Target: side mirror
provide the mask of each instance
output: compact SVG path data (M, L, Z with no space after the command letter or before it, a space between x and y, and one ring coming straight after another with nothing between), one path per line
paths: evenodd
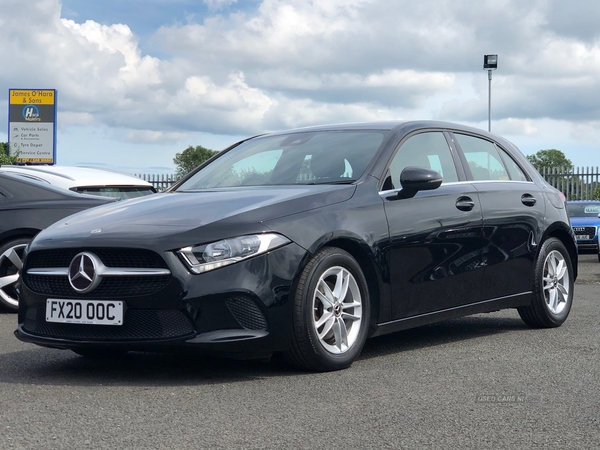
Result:
M438 188L442 182L442 176L436 171L420 167L409 166L409 167L404 168L400 175L400 183L403 189L397 194L401 198L412 198L418 191L427 190L433 190Z

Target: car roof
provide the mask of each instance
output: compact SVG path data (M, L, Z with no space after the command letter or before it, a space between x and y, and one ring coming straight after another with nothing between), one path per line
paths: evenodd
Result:
M1 171L18 174L24 177L40 181L44 181L52 185L67 189L86 186L133 186L152 187L152 184L134 176L114 171L103 169L86 167L46 165L34 166L5 165L0 167Z
M327 131L340 131L365 130L376 131L399 132L406 134L418 130L444 130L461 133L474 134L490 139L513 151L518 149L515 145L503 137L481 129L452 122L432 120L390 120L388 121L360 122L352 123L343 123L313 126L273 132L261 134L253 137L281 135L282 134Z
M329 130L333 131L352 130L376 130L389 131L397 129L414 129L429 128L434 129L438 128L476 133L482 135L488 135L498 140L500 137L487 132L484 130L456 123L450 122L431 120L390 120L386 121L365 122L347 123L340 123L305 127L264 134L284 134L298 132L325 131Z

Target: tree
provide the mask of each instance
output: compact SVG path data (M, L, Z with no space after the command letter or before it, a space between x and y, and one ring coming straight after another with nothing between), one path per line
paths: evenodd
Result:
M535 155L528 155L527 158L538 171L540 171L544 168L558 168L573 169L573 164L565 155L562 151L555 149L546 149L538 151Z
M180 177L188 173L196 167L219 152L217 151L211 150L201 146L190 146L181 153L177 153L173 160L176 166L176 175Z
M9 155L9 144L4 142L0 142L0 165L11 165L15 162L16 158Z

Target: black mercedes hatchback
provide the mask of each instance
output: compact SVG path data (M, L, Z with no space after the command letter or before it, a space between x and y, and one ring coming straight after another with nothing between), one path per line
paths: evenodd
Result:
M456 317L515 307L526 324L534 328L561 326L570 312L577 267L576 245L562 194L546 183L512 143L486 132L456 124L428 121L406 121L322 126L261 135L238 143L216 155L165 193L103 206L71 216L40 233L28 247L22 271L23 282L16 336L21 340L91 356L117 354L132 350L164 350L177 346L190 346L237 357L283 355L292 365L322 371L346 368L360 355L366 338Z

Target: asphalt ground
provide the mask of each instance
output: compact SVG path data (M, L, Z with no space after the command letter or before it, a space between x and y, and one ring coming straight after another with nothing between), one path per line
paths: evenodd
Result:
M0 313L0 449L390 449L517 448L596 449L600 447L600 364L599 360L600 286L600 266L595 255L581 255L573 308L567 322L558 329L530 330L521 322L515 310L466 317L369 340L360 359L349 369L328 374L298 372L276 363L233 361L191 354L170 355L135 353L116 361L89 360L67 351L40 348L14 339L16 315Z

